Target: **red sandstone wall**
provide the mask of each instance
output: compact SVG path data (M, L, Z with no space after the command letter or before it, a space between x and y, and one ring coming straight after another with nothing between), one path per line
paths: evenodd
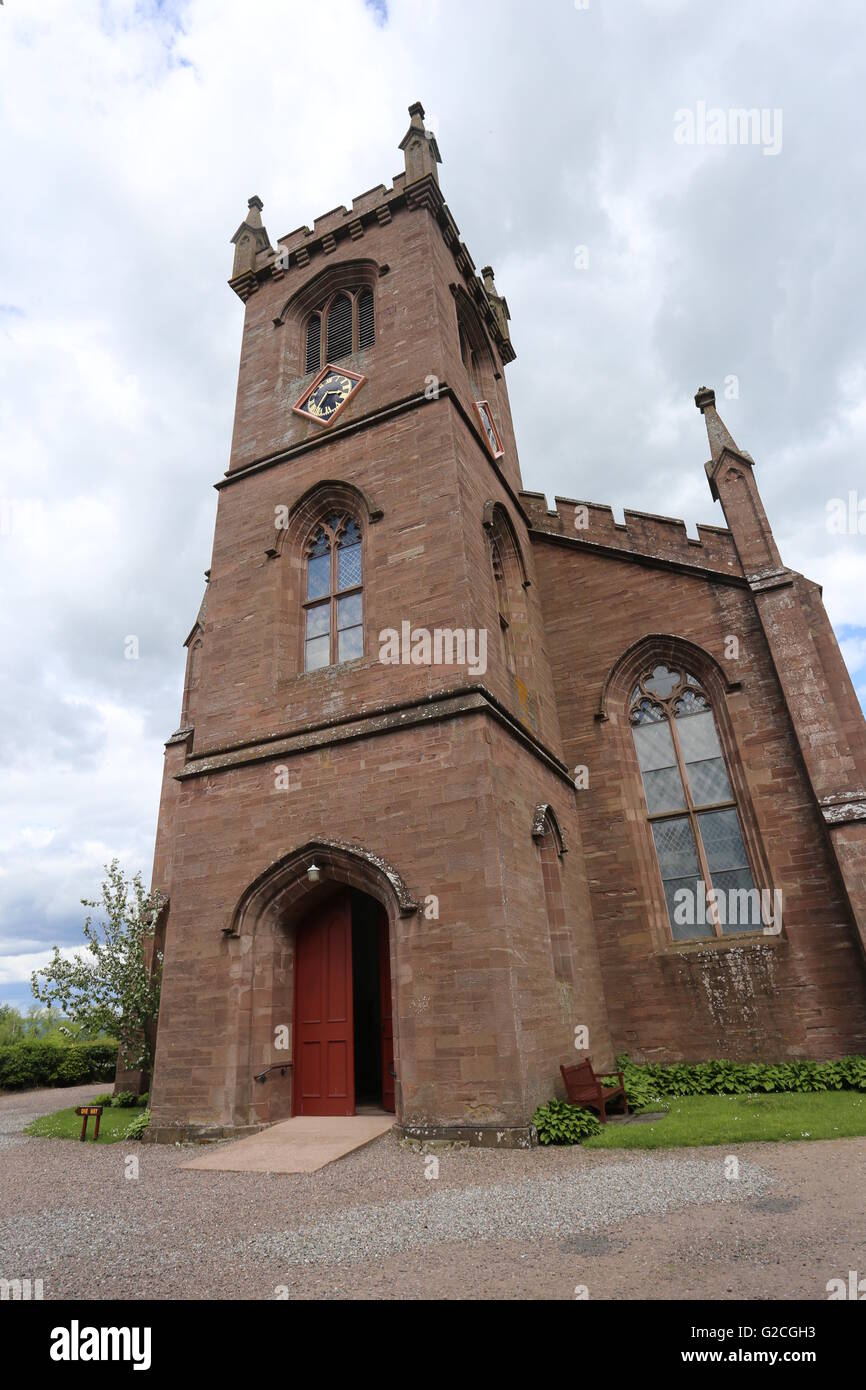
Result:
M435 1123L527 1123L536 1103L556 1088L559 1060L568 1060L575 1023L591 1022L599 1052L610 1055L584 891L580 889L580 846L567 786L485 715L472 715L296 757L291 763L291 791L275 790L274 763L261 763L180 783L164 989L153 1100L154 1123L248 1124L288 1113L288 1082L253 1085L252 1074L286 1055L273 1050L274 1027L292 1021L292 934L270 916L237 941L222 935L246 886L283 854L317 836L360 842L395 865L416 898L439 897L439 918L414 916L392 919L399 1118ZM574 1007L561 1012L556 1002L538 859L531 835L533 809L539 800L554 800L571 841L569 873L575 886L573 920L575 952L580 964Z
M866 989L849 910L811 793L749 590L540 541L535 545L535 563L543 595L547 641L557 692L567 763L589 767L590 789L580 794L579 810L614 1047L648 1059L738 1057L833 1056L866 1048ZM741 687L724 697L734 741L773 885L784 892L784 935L740 946L733 940L702 947L674 945L661 933L658 875L623 708L611 708L606 722L596 720L604 679L625 648L646 634L660 631L686 638L706 649ZM740 638L740 660L725 663L725 638L732 633Z
M476 437L446 397L360 434L330 440L326 464L318 450L240 479L220 493L199 680L194 709L195 753L364 712L381 704L421 698L455 686L485 682L508 706L516 706L514 687L503 667L488 539L482 526L485 501L503 501L510 513L531 576L533 556L519 512ZM302 672L301 606L305 564L300 544L286 543L276 557L265 554L274 545L276 507L289 506L324 475L358 485L384 516L365 528L365 657L357 662L308 674ZM379 633L404 621L424 627L487 629L489 672L480 677L464 667L382 666L379 662ZM543 631L537 586L530 585L524 596L532 632L524 672L539 706L536 729L556 749L559 735L553 690L543 653Z
M246 302L231 472L289 448L296 453L221 486L197 686L188 699L193 744L169 749L155 873L172 891L154 1102L156 1124L238 1125L275 1119L288 1112L291 1082L276 1076L257 1088L251 1076L274 1061L273 1028L292 1019L293 957L292 923L269 912L238 940L222 934L242 893L270 864L313 837L351 841L395 864L417 898L439 897L439 917L397 916L391 919L399 1114L405 1121L526 1124L537 1102L558 1088L558 1064L573 1056L574 1026L591 1023L597 1062L611 1059L571 784L550 760L486 712L424 719L434 698L480 684L557 758L562 746L532 553L516 492L521 477L499 358L475 375L494 412L506 453L494 466L472 411L473 392L460 355L454 287L464 279L435 219L415 208L297 266L295 255L309 238L302 230L283 240L293 257L287 275L266 279ZM377 519L360 516L364 532L365 655L359 661L309 674L302 672L302 530L275 536L276 508L288 508L324 478L360 487ZM299 315L281 313L290 297L313 277L356 257L389 269L376 279L376 344L345 363L370 377L330 432L291 414L302 387ZM538 851L532 837L533 809L547 800L556 806L571 847L563 864L576 975L566 998L554 978ZM380 633L408 621L412 627L486 630L488 670L379 663ZM493 501L507 509L528 580L514 594L517 678L505 667L484 507ZM311 748L344 720L372 721L347 741ZM382 708L420 703L410 725L383 728ZM242 747L259 761L226 767L227 750ZM413 409L386 413L356 431L350 427L411 397ZM349 215L339 208L316 223L317 236ZM288 765L290 792L275 789L275 769ZM428 390L447 381L451 396Z
M574 789L564 778L540 767L535 759L519 754L512 741L492 740L494 760L494 796L492 810L501 842L509 848L502 867L508 938L513 960L513 1000L519 1040L519 1055L529 1114L554 1093L563 1094L559 1068L590 1054L597 1068L611 1068L614 1054L607 1017ZM547 915L539 850L527 833L528 818L538 803L551 805L561 827L566 850L559 863L573 970L572 983L560 986L555 979L550 926ZM588 1028L589 1049L575 1052L576 1027Z

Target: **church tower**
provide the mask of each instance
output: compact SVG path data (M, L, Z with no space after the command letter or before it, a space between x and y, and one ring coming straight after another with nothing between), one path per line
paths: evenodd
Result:
M295 1114L353 1114L361 1105L393 1110L404 1133L528 1145L532 1111L556 1091L560 1065L589 1051L598 1070L612 1061L580 836L573 771L566 767L505 378L513 358L508 307L488 265L479 275L441 193L437 142L416 102L402 142L405 172L271 244L256 196L235 235L231 287L245 304L235 420L228 470L218 483L219 503L206 595L189 637L181 726L167 744L153 883L167 899L163 993L152 1092L152 1130L157 1138L238 1133Z

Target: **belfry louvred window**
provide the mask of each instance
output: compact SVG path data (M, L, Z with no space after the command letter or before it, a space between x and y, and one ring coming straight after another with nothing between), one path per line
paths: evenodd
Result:
M739 814L709 698L694 674L659 664L644 673L631 694L629 714L673 938L681 940L763 930L759 902L743 838Z
M349 515L334 513L316 527L307 545L304 611L304 670L309 671L362 657L363 651L362 539L358 523Z
M358 343L359 349L364 349L372 345L374 341L374 316L373 295L371 290L365 288L358 297Z
M327 318L327 360L332 362L352 353L352 300L347 294L341 293L335 297L329 308Z
M307 317L302 335L302 351L305 373L318 371L325 362L333 363L355 352L364 350L372 346L375 340L375 313L373 292L369 287L355 290L342 290L332 295Z
M321 314L315 313L309 317L307 322L305 356L305 372L318 372L321 366Z

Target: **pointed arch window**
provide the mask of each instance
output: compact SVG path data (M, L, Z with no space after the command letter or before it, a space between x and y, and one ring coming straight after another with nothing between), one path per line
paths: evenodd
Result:
M304 611L304 670L309 671L363 657L362 537L358 522L350 515L334 513L316 527L307 544Z
M333 363L357 351L361 351L373 346L375 339L375 311L373 291L368 287L355 290L342 290L324 300L307 318L303 329L302 346L305 373L317 371L327 362Z
M540 825L534 832L541 868L543 889L554 974L557 984L573 985L573 965L571 944L567 921L562 881L562 859L564 848L558 826L551 816L549 809L545 809Z
M492 567L496 586L497 604L503 655L506 667L513 676L516 670L510 618L508 589L499 543L494 539L491 546Z
M458 323L460 353L463 364L471 379L473 375L474 367L474 354L462 324Z
M488 337L475 307L466 294L459 290L456 296L456 321L460 358L467 375L474 399L496 400L496 365Z
M684 669L659 664L643 673L631 694L629 714L672 935L678 941L762 930L760 906L742 832L740 817L709 696L696 677Z

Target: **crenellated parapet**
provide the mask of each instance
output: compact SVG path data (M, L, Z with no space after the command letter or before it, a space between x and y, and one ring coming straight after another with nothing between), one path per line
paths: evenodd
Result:
M495 343L502 363L509 363L517 356L510 339L507 301L497 292L490 266L479 274L441 191L436 167L441 160L434 135L423 127L424 108L416 102L409 109L413 121L400 146L405 158L405 172L395 175L390 188L381 184L355 197L350 208L340 205L316 218L312 228L304 224L277 240L276 248L271 246L261 220L262 202L257 196L249 200L249 213L232 239L236 249L230 286L244 302L265 282L281 278L298 269L306 270L315 259L323 262L346 241L359 246L369 228L386 225L402 210L425 207L437 224L464 286Z
M689 537L684 520L629 510L624 511L624 523L616 522L611 506L555 497L555 510L549 509L544 493L522 492L520 498L530 518L531 530L535 537L555 537L564 542L599 551L613 551L664 563L672 563L743 578L743 571L731 532L726 528L713 525L698 525L698 538Z

